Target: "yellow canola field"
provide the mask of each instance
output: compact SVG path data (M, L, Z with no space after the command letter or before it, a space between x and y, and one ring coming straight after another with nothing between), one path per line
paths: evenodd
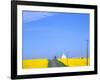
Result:
M48 59L32 59L30 60L24 60L22 61L22 65L23 69L38 68L47 68L48 66Z
M63 63L67 66L71 67L80 66L87 66L87 58L66 58L68 59L64 58L66 59L58 59L59 61ZM88 67L90 64L90 59L88 59Z

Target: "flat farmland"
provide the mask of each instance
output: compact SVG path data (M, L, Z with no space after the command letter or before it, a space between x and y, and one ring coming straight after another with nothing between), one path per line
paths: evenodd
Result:
M89 66L90 64L90 60L88 57L88 64L87 62L87 58L67 58L63 59L59 58L60 59L54 59L50 60L46 59L34 59L24 60L22 61L22 65L23 69L27 69L36 68L42 68L55 67L71 67L84 66Z
M63 63L67 66L71 67L80 66L87 66L87 64L89 67L90 63L90 59L88 59L88 64L87 63L87 58L67 58L63 59L59 59L57 60Z
M22 65L23 69L36 68L47 68L48 66L48 59L31 59L29 60L24 60L22 61Z

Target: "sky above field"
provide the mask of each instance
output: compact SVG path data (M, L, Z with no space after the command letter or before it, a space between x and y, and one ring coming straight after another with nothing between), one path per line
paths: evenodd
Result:
M27 11L23 11L23 15L22 32L22 45L23 59L28 59L45 58L52 59L56 56L57 57L61 57L63 53L67 56L70 57L86 57L87 45L87 39L89 42L89 32L90 34L89 27L89 14L83 13L70 13L52 12L41 12Z

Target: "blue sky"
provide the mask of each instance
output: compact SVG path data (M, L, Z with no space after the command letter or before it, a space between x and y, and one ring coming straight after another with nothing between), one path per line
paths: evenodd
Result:
M22 45L23 59L28 59L45 58L52 59L55 57L53 56L61 57L62 53L69 56L70 57L86 57L86 40L89 40L89 22L89 14L83 13L85 14L79 13L70 13L52 12L41 12L23 11L23 26L22 30L23 41Z

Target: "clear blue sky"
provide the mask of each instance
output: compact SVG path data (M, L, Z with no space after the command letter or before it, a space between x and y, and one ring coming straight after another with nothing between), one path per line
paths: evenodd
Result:
M89 40L89 32L90 24L89 26L90 18L89 20L90 15L89 14L81 13L72 13L50 12L37 12L27 11L23 11L23 24L22 33L23 39L22 37L23 42L22 45L23 59L31 59L42 58L46 58L51 59L55 57L53 56L61 57L62 53L64 53L70 57L86 57L86 40Z

